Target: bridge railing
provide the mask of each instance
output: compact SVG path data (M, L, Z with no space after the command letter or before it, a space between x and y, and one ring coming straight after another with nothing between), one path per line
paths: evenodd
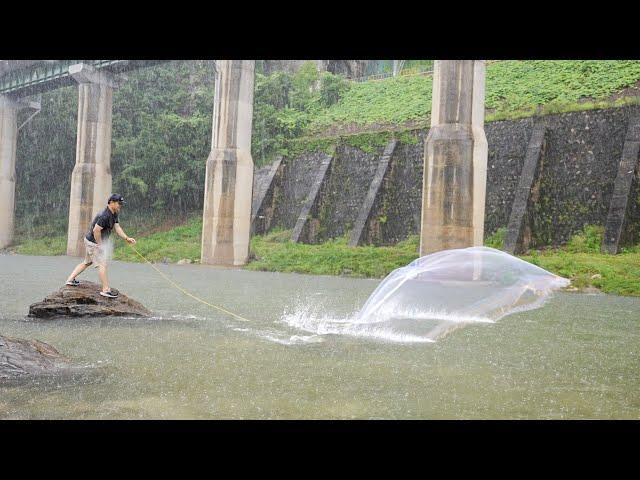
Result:
M418 66L420 67L406 68L402 69L396 76L410 76L423 75L428 76L433 74L433 66ZM384 73L352 78L347 77L347 80L357 83L360 83L368 81L375 81L382 80L393 77L393 71ZM489 60L485 62L487 65L499 62L501 60Z
M73 82L69 74L69 67L74 64L83 63L90 65L98 69L108 68L123 71L165 62L163 61L98 60L61 60L54 62L43 62L23 69L13 70L0 77L0 94L11 94L15 96L26 96L31 95L69 84Z

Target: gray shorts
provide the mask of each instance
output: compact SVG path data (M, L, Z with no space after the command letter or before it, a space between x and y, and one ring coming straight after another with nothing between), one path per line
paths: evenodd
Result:
M101 265L106 266L107 264L105 255L104 250L100 248L97 244L90 241L85 237L84 242L86 250L84 261L85 264L88 265L94 264L96 268Z

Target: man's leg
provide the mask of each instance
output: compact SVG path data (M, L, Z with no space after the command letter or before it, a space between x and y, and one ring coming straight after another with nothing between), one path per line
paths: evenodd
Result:
M99 279L100 278L102 285L102 291L107 293L110 289L108 284L108 280L107 276L106 267L104 264L102 264L98 266Z
M89 265L88 265L83 262L82 262L75 267L73 271L70 275L67 280L67 282L74 280L76 276L83 272Z

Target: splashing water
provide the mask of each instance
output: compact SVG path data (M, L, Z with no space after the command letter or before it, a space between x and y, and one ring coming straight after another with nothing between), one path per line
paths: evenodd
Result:
M554 290L567 286L570 282L541 268L496 249L485 247L472 247L463 249L446 250L422 257L401 268L395 270L385 278L371 295L360 311L345 319L330 318L308 308L298 309L295 313L285 315L282 320L289 325L318 335L341 334L369 337L399 342L432 342L455 329L470 323L493 323L506 315L541 307Z
M345 318L337 318L327 315L320 315L311 307L307 305L296 308L294 312L285 314L282 318L282 322L297 329L312 333L312 337L328 335L347 335L403 343L420 343L431 342L434 340L417 335L396 330L386 325L362 323L358 321L358 314L356 313Z
M108 236L107 239L102 242L102 253L104 257L107 262L111 262L112 258L113 258L114 242L112 236Z

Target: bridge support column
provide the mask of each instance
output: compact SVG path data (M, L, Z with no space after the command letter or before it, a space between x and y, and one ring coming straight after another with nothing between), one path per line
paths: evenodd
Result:
M202 264L229 265L242 265L247 262L249 250L253 177L253 163L251 155L251 141L253 106L254 76L254 61L240 60L224 60L217 62L213 119L212 150L207 160L205 184L201 260Z
M431 127L425 144L420 256L446 249L483 245L487 160L488 150L484 127L484 86L485 68L484 61L436 61L434 67L431 121Z
M4 95L0 95L0 249L9 246L13 240L15 217L15 167L18 129L17 120L18 112L24 108L38 108L36 103L13 99Z
M115 84L113 79L106 71L97 71L86 63L69 66L69 72L79 84L78 119L76 151L76 162L71 179L67 249L67 255L80 256L84 254L83 238L93 218L98 212L106 207L107 200L111 192L112 178L110 165L112 122L112 94Z

